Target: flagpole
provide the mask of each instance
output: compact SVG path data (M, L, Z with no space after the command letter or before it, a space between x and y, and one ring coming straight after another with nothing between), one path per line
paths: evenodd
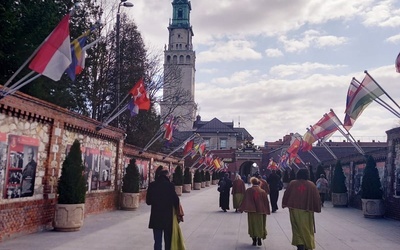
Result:
M163 134L162 131L155 139L154 136L152 140L154 141L149 140L151 141L145 146L145 147L142 152L143 152L147 151L149 147L155 143Z
M3 97L3 98L6 97L6 96L14 93L19 89L29 83L41 76L41 74L39 74L35 76L24 82L17 87L13 89L9 89L8 92L5 93Z
M199 157L191 166L190 168L192 168L200 161L201 157Z
M316 159L318 163L321 163L321 160L316 156L318 155L314 154L316 153L311 150L307 151Z
M337 157L333 152L328 146L327 144L326 146L326 143L322 141L320 141L321 145L324 146L325 149L330 153L332 157L336 160L338 159Z
M28 62L32 60L32 59L36 54L42 46L47 40L48 36L42 41L42 42L35 50L30 56L18 69L3 86L3 87L7 87L7 86L22 70L28 63ZM75 7L79 7L77 2L74 7L72 7L69 13L70 17L72 17L75 12Z
M7 88L8 90L3 92L5 93L0 96L0 99L4 98L9 95L13 93L19 89L24 86L28 83L34 80L40 76L42 76L39 74L35 76L36 77L30 79L25 82L22 81L24 81L33 74L36 72L34 71L32 71L26 75L18 81L8 88ZM17 87L16 86L21 83L22 82L24 83ZM3 90L4 89L7 87L3 86Z
M334 114L336 118L340 123L340 125L347 131L347 135L336 123L335 121L335 123L337 127L339 132L358 150L362 155L365 155L365 153L361 147L358 144L354 138L346 128L343 124L338 118L336 114L333 110L334 109L330 109L330 111Z
M373 95L374 99L374 101L386 109L393 114L399 118L400 118L400 113L397 111L387 103L378 96L376 95L367 88L361 84L358 80L353 77L353 81L354 80L361 86L370 92L372 92L369 94ZM373 79L376 84L377 84L375 80L371 77L372 81Z
M364 72L365 73L375 82L375 83L389 98L400 110L400 106L393 100L391 96L389 96L387 92L378 84L375 80L367 71L366 69Z
M97 132L98 131L105 127L106 126L117 117L122 113L127 110L127 105L128 107L127 103L123 108L118 111L118 113L117 113L110 118L110 117L104 122L100 125L96 127Z
M196 134L193 134L182 143L174 150L167 155L168 156L163 157L164 160L165 158L170 156L177 151L185 144L189 141L193 139L194 137L198 135L199 134L194 133Z

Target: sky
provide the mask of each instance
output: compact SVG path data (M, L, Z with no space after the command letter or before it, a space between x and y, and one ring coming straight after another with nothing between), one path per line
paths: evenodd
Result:
M400 74L396 72L394 62L400 50L400 1L390 0L377 1L373 0L298 0L294 1L272 0L192 0L191 23L194 33L193 44L196 55L195 101L198 105L198 113L203 121L211 120L215 117L224 122L234 122L235 127L244 127L254 138L253 143L261 146L266 141L272 142L283 138L286 134L295 133L304 134L309 126L314 124L332 109L343 122L348 87L352 78L362 81L366 70L396 103L400 103ZM133 18L148 48L162 52L168 41L168 28L169 20L172 16L172 0L132 0L134 8L120 8L124 12ZM400 126L399 119L377 103L371 103L356 121L350 132L357 141L386 141L386 131ZM386 96L381 97L399 112L399 108ZM337 141L344 139L338 131L330 139Z

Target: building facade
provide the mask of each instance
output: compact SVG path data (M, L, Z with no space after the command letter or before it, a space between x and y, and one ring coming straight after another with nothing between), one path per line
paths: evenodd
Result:
M188 131L192 129L192 125L196 115L195 92L195 63L196 57L193 49L192 38L194 35L190 21L190 17L191 5L190 1L184 0L175 0L171 3L173 8L172 19L168 25L169 37L168 45L164 49L164 75L163 98L161 105L161 113L162 117L166 117L170 116L179 117L178 121L178 129L181 131Z

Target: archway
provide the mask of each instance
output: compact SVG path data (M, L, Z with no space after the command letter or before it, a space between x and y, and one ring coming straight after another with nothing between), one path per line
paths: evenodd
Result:
M259 166L253 161L244 161L239 168L239 174L243 177L241 178L246 177L246 181L249 181L247 180L249 176L253 176L255 172L259 171Z

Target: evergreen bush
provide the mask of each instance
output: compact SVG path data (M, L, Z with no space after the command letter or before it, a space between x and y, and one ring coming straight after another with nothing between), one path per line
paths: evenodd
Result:
M312 165L309 165L308 167L309 171L310 181L314 182L315 183L318 178L316 178L314 174Z
M80 204L85 203L86 189L86 183L85 178L83 174L85 169L82 159L82 153L80 147L80 142L77 140L75 140L68 153L62 165L61 175L58 182L58 204Z
M188 167L186 167L184 171L184 184L192 184L192 175L190 171L190 168Z
M210 181L211 176L210 175L209 171L206 171L205 174L205 179L206 181Z
M296 171L295 173L293 166L290 172L289 179L290 181L289 182L296 179Z
M212 176L212 180L217 180L218 179L218 175L216 171L213 171Z
M194 182L197 183L201 183L202 181L202 177L200 171L197 169L194 174Z
M316 179L320 178L321 173L322 174L326 177L326 174L323 166L321 165L322 164L318 165L316 172Z
M205 175L205 171L203 170L200 171L201 177L201 182L205 182L206 180Z
M289 183L290 181L288 170L285 170L283 176L283 180L282 178L283 183Z
M378 170L376 167L376 163L373 157L371 156L366 156L366 166L363 172L363 175L361 189L361 198L364 199L382 199L383 193L383 189L382 191L381 184Z
M131 158L128 166L127 166L125 174L123 178L122 188L122 192L127 193L139 193L140 177L140 175L139 170L136 164L136 159L132 158L132 160Z
M347 192L347 188L345 183L346 179L345 175L344 174L340 160L338 160L335 166L335 167L332 180L332 193L345 193Z
M176 186L182 186L183 184L183 175L182 168L179 164L175 169L175 172L173 174L173 182L175 185Z

